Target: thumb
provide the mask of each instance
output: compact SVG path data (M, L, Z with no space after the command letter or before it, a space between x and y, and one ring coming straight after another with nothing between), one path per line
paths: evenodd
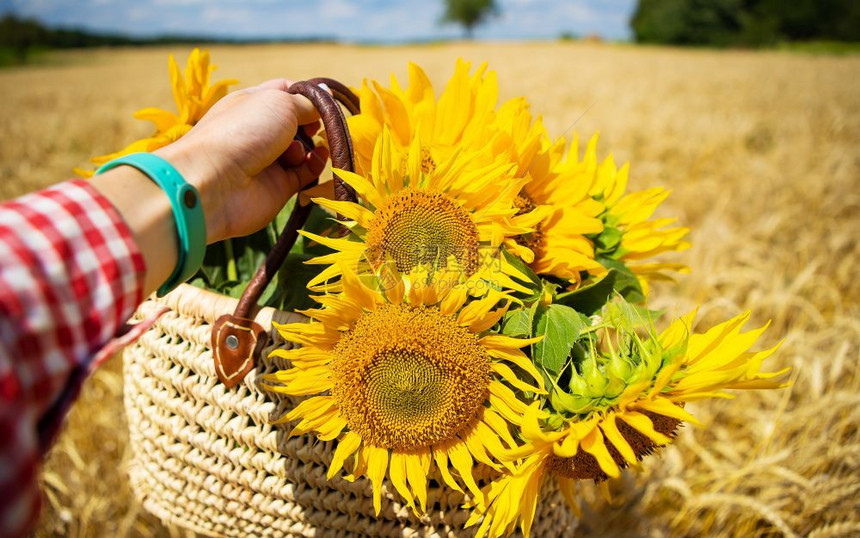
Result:
M319 113L311 102L303 96L288 93L288 89L294 83L288 79L281 78L270 80L248 89L244 91L251 93L266 90L276 90L282 92L288 96L295 111L297 119L297 123L301 125L313 123L319 120Z

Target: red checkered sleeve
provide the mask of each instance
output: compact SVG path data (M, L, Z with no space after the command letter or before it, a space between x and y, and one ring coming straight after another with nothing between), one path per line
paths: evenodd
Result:
M127 226L111 204L86 182L75 179L0 205L0 536L21 536L31 529L37 518L40 500L37 471L41 456L50 444L96 353L111 340L141 301L145 268L143 258Z

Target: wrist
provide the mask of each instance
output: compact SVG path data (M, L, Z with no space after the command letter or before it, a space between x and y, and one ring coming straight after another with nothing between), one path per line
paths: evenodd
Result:
M221 211L213 192L218 184L218 167L204 149L195 147L193 140L185 138L158 149L152 153L162 158L171 164L189 184L193 185L198 191L206 222L207 236L206 241L207 245L220 240L224 238L224 231L218 216Z
M96 177L119 167L129 166L141 172L156 185L166 196L170 204L178 242L178 260L169 277L158 289L159 296L166 294L178 285L191 277L199 268L204 258L207 235L202 203L198 190L184 179L179 171L169 162L160 156L150 153L135 153L119 157L105 164L96 171ZM139 202L145 191L141 190L140 197L134 195L130 199L133 204ZM146 214L151 207L145 206L137 210ZM138 190L142 189L139 182L135 184ZM163 216L159 211L158 218L163 220Z
M178 260L178 245L176 228L169 197L150 178L140 171L130 166L122 166L91 179L90 184L111 203L126 223L144 259L146 273L144 285L145 295L155 291L170 275Z

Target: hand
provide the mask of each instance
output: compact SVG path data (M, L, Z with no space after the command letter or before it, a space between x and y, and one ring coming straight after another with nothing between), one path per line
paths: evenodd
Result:
M188 182L199 190L207 225L207 239L209 243L235 236L247 235L256 231L272 220L290 197L317 177L324 169L328 154L326 148L317 148L307 155L301 144L292 139L301 125L312 134L318 125L319 115L307 98L286 93L291 82L279 79L227 95L212 107L191 131L178 141L154 152L173 164Z
M208 243L255 232L273 219L290 197L320 174L324 168L328 153L324 147L307 154L301 144L292 140L300 125L312 134L318 125L318 114L307 99L286 93L289 81L279 79L228 95L218 102L189 133L179 140L154 152L169 161L199 191L206 221ZM142 254L147 268L143 294L148 295L167 279L177 263L178 247L174 216L168 197L150 178L131 166L121 166L91 179L91 185L111 202L129 227Z

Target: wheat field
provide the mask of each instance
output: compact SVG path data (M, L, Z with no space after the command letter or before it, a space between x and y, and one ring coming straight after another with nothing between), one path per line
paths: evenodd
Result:
M755 323L773 320L762 346L785 340L769 367L793 366L791 388L689 405L706 427L684 427L676 443L611 484L611 500L587 483L581 490L583 514L578 536L855 536L860 534L860 213L860 56L832 57L769 52L688 50L577 43L488 44L364 47L325 45L218 46L210 49L220 78L239 78L242 87L279 76L296 79L327 75L355 85L364 77L404 79L408 59L421 64L440 88L452 71L455 58L487 62L498 72L501 98L525 95L553 134L560 135L574 123L582 142L599 129L600 154L631 162L631 189L667 184L674 192L660 212L692 228L693 248L675 257L693 268L676 286L659 284L652 291L653 305L679 315L700 304L700 328L750 309ZM41 65L0 71L1 200L65 179L90 156L113 151L150 132L130 115L143 106L172 107L166 64L170 51L184 63L187 47L60 53ZM121 362L117 356L88 381L61 437L47 459L42 474L44 501L37 536L180 536L188 533L165 525L141 510L128 487L124 468L129 457L122 397Z

